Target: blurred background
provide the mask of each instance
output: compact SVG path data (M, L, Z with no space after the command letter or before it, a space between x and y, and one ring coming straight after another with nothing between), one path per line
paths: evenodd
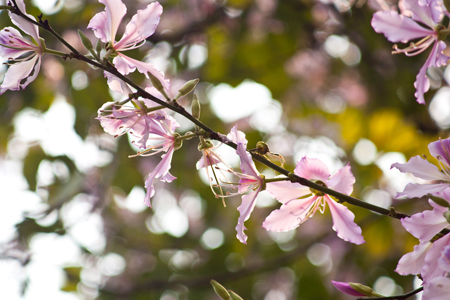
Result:
M115 138L105 133L96 118L101 104L120 98L109 90L102 72L77 61L67 61L45 54L39 76L24 91L4 93L0 98L0 293L2 299L51 299L65 300L94 299L158 299L163 300L218 299L208 281L214 279L246 299L282 300L353 299L338 292L331 284L330 280L357 282L368 285L386 296L407 292L420 285L413 276L403 277L394 272L399 258L418 242L404 230L399 221L348 205L362 229L366 244L355 246L336 237L329 212L318 214L295 230L282 233L268 232L260 226L270 212L281 205L266 193L261 193L251 217L246 223L249 244L243 245L234 237L241 197L226 198L226 207L212 194L204 171L196 171L195 165L201 154L197 149L198 140L187 141L174 155L171 173L178 178L170 184L157 182L151 210L144 205L144 179L159 161L159 157L127 157L137 152L126 136ZM285 156L287 169L293 170L297 160L306 155L322 159L333 173L349 162L357 181L352 195L373 204L411 214L429 208L426 199L393 199L413 177L389 168L393 162L405 162L413 155L428 154L427 144L439 138L447 138L450 125L450 69L430 68L431 90L426 94L427 106L416 104L413 83L428 54L411 57L390 54L393 45L369 26L374 11L396 9L396 1L296 0L161 0L164 10L157 32L141 47L126 54L153 64L170 78L175 91L187 80L201 78L196 91L202 104L202 121L225 135L236 124L245 132L251 149L260 141L266 141L272 151ZM86 27L92 17L105 7L96 1L68 0L26 0L27 12L35 16L42 12L54 29L79 50L86 54L76 31L80 28L95 43L95 36ZM117 35L119 40L130 17L152 1L124 1L129 10ZM217 151L239 170L239 161L232 150L222 146ZM67 51L47 33L40 30L49 48ZM180 134L194 128L184 117L174 116L181 123ZM142 74L136 73L130 77L142 86L149 84ZM12 25L6 13L1 12L1 28ZM272 177L275 173L256 163L260 172ZM180 100L180 104L190 108L191 95ZM7 66L1 65L0 73L4 75Z

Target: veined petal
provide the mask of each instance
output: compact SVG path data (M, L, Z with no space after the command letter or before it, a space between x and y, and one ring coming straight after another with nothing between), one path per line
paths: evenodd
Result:
M275 198L281 203L285 203L288 201L299 198L308 194L311 194L311 190L307 187L301 185L297 183L293 183L288 181L281 181L279 182L270 182L266 184L266 190Z
M442 252L441 256L438 260L439 267L443 270L449 273L450 273L450 245L447 245Z
M362 230L354 221L355 216L347 207L334 201L328 195L324 196L324 197L329 206L333 221L333 225L332 229L336 231L339 238L352 243L359 244L365 243L364 239L361 234Z
M442 277L437 277L432 280L425 286L423 295L422 299L425 300L448 300L450 293L450 278Z
M444 275L444 271L440 268L439 269L438 260L440 257L442 252L446 246L450 245L450 234L448 234L433 243L433 245L426 255L425 260L425 264L423 268L422 276L425 284L429 283L433 278L439 277Z
M416 89L415 95L419 104L425 104L424 94L429 90L430 84L429 80L426 76L426 73L429 67L436 66L437 58L438 58L438 54L442 52L441 48L440 43L435 43L429 56L421 69L416 77L416 81L414 82L414 86ZM441 59L438 61L441 62Z
M127 8L121 0L99 0L99 2L105 5L105 10L107 14L107 17L105 21L105 27L107 39L110 42L114 45L115 41L115 37L119 26L121 22L127 11Z
M27 39L23 38L19 31L12 27L6 27L0 31L0 44L10 47L4 47L0 45L0 56L6 59L16 58L28 52L33 51L35 52L40 51L40 48Z
M443 52L446 48L447 47L445 42L443 41L438 41L437 44L437 48L436 53L435 60L433 65L439 67L447 64L450 57L444 54L443 53Z
M141 42L154 33L159 22L163 9L161 5L157 2L152 2L154 3L149 4L146 9L137 11L137 14L134 15L131 20L127 25L123 36L120 41L116 43L114 48L118 51L125 50L129 47Z
M404 1L405 9L406 9L412 12L412 19L418 22L420 22L426 25L431 28L434 28L437 24L434 20L432 14L432 9L436 9L436 6L430 6L428 3L424 4L419 3L419 1L415 0L406 0Z
M330 178L326 183L329 188L344 194L349 195L352 193L353 189L353 184L355 183L355 179L351 171L351 167L348 163L346 166L340 169L334 174L330 177Z
M242 143L245 147L246 149L248 141L246 140L245 135L242 131L237 130L237 125L235 125L231 130L227 137L229 140L237 144Z
M267 230L279 232L292 230L297 227L303 222L315 203L318 199L317 195L306 199L293 200L286 203L281 206L280 209L272 211L270 215L264 220L262 227Z
M440 139L437 141L433 142L428 145L428 149L429 149L431 155L441 162L446 166L450 168L450 140L449 138L447 139Z
M395 271L401 275L410 275L421 274L422 270L425 263L425 259L426 255L431 248L433 244L429 241L425 241L415 246L413 251L402 256L398 263L397 267Z
M403 196L407 196L409 198L418 198L428 194L433 194L441 192L450 186L446 183L436 184L416 184L410 183L408 184L407 184L403 192L397 193L396 198Z
M395 167L403 173L407 173L407 172L412 174L416 177L421 178L427 180L449 180L450 178L441 172L439 170L436 166L432 164L425 159L420 156L413 156L408 162L404 164L396 163L392 164L391 169Z
M94 31L94 35L98 38L104 43L111 41L110 34L110 28L107 22L108 18L108 15L106 11L102 11L104 12L97 13L90 21L87 27L88 29L92 29Z
M154 196L155 190L153 185L154 179L162 176L163 181L171 182L176 177L170 176L174 178L172 179L169 177L165 177L169 171L171 166L171 162L174 151L174 147L171 147L163 156L162 154L162 159L152 172L150 173L145 182L145 186L147 191L144 199L144 203L149 207L151 207L150 198Z
M238 223L235 229L236 229L237 233L237 237L242 243L246 244L247 238L248 238L244 232L247 228L244 226L244 222L249 219L250 215L254 208L256 203L256 199L260 191L260 188L255 191L253 191L250 193L246 195L242 195L242 202L238 209L240 216L238 219Z
M374 14L371 23L372 26L376 32L384 34L387 39L392 42L401 42L405 43L410 40L423 37L429 36L434 34L434 31L423 27L418 24L411 19L399 14L394 11L379 11Z
M18 90L21 88L23 89L36 78L39 72L41 63L40 56L36 54L32 59L19 63L14 64L10 66L5 74L3 82L0 87L0 95L4 93L7 90Z
M295 169L294 173L299 176L309 180L314 179L323 181L324 183L328 181L330 174L328 167L324 163L318 159L314 158L308 158L305 156L298 161Z
M444 217L442 213L446 210L443 208L434 208L436 209L426 211L412 215L411 217L401 219L402 226L409 232L418 239L422 242L431 240L434 236L442 230L450 225Z
M39 35L38 26L24 19L20 16L16 14L9 11L8 13L14 25L15 25L29 35L35 40L38 45L42 45L39 39ZM17 5L21 12L25 14L26 16L35 21L36 21L35 17L31 15L26 13L26 8L24 2L24 0L16 0Z
M165 91L168 92L170 91L170 84L169 80L164 77L164 73L156 69L153 65L149 63L145 63L131 58L118 52L119 56L115 57L113 61L114 65L115 65L119 72L125 75L133 71L134 71L136 67L138 71L143 74L148 78L148 73L150 73L159 79L159 80L163 86Z
M107 83L110 89L118 93L128 96L132 91L128 84L123 81L116 76L108 72L104 71L104 75L107 79Z

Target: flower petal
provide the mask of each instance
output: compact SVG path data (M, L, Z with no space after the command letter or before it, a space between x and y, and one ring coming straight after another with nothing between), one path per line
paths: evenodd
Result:
M284 231L288 231L293 229L297 227L302 223L310 210L316 201L318 201L318 197L314 196L306 199L302 199L290 201L284 204L277 210L272 211L270 215L264 220L262 227L267 230L279 232Z
M418 239L422 242L431 240L434 236L442 230L450 225L447 221L443 215L445 208L434 208L436 209L426 211L412 215L411 217L401 219L402 226L409 232Z
M97 13L90 21L87 27L88 29L92 29L94 31L94 35L98 38L104 43L106 43L110 41L110 29L108 26L107 22L108 16L107 12L103 11L104 12Z
M346 165L346 166L340 169L334 174L330 177L330 178L326 183L329 188L344 194L349 195L352 193L353 189L353 185L355 182L355 178L351 172L351 168L349 164Z
M402 256L398 263L397 267L395 271L401 275L410 275L421 274L422 270L425 263L425 259L426 255L431 248L433 244L429 241L425 241L415 246L413 251Z
M288 181L281 181L279 182L270 182L266 184L266 190L275 198L281 203L285 203L288 201L299 198L308 194L311 194L311 190L307 187L301 185L297 183L293 183Z
M38 26L26 20L17 14L13 13L10 10L8 13L10 17L12 22L19 28L29 35L35 40L38 45L42 45L39 39L39 35ZM17 5L21 12L25 14L26 16L35 21L36 21L35 17L31 15L26 13L26 8L24 2L24 0L16 0Z
M123 81L116 76L108 72L104 71L104 77L106 77L109 88L115 92L119 93L128 97L128 95L133 92L132 91L128 84Z
M249 219L250 215L254 208L256 203L256 199L260 191L260 188L255 191L253 191L250 193L246 195L242 195L242 202L238 209L240 216L238 219L238 222L236 228L235 228L237 232L237 237L242 243L246 244L247 238L248 238L246 234L245 235L244 230L248 229L244 226L244 222Z
M308 158L305 156L297 162L296 169L295 167L294 173L299 176L305 178L309 180L320 180L324 182L324 183L328 181L330 174L328 167L324 163L318 159L314 158Z
M19 63L14 64L10 66L5 74L3 82L0 87L0 95L4 93L7 90L18 90L23 89L36 78L39 72L41 63L40 56L36 54L32 59Z
M445 272L440 268L439 269L438 260L441 256L441 254L446 246L450 245L450 234L448 234L433 243L433 245L426 255L425 260L425 264L423 268L422 276L425 284L429 282L434 278L438 277L443 276Z
M446 166L450 168L450 140L449 138L447 139L439 139L438 141L432 142L428 145L428 149L429 149L431 155L441 162Z
M126 48L132 47L141 42L154 33L159 22L163 9L161 5L157 2L152 2L154 3L149 4L146 9L142 10L138 10L136 14L132 17L131 21L127 25L124 34L120 41L116 43L114 47L117 51L126 50Z
M437 277L432 280L425 286L423 295L422 299L433 300L447 300L449 299L450 291L450 278L442 277Z
M231 130L227 137L229 140L237 144L242 143L246 148L248 142L245 137L245 133L244 133L241 131L237 130L237 125L235 125Z
M127 11L125 4L120 0L99 0L99 2L105 5L105 10L107 14L107 19L105 20L105 24L107 40L109 42L115 43L115 39L118 28L121 22Z
M397 193L396 198L403 196L407 196L409 198L418 198L424 196L428 194L433 194L441 192L450 186L448 185L450 184L416 184L410 183L408 184L407 184L403 192Z
M408 162L404 164L396 163L392 164L391 169L396 168L403 173L407 173L407 172L411 173L416 177L421 178L427 180L449 180L450 178L444 174L440 172L438 168L420 156L416 156L411 158Z
M443 270L449 273L450 273L450 245L447 245L442 252L441 256L438 260L439 267Z
M404 3L405 9L406 9L412 12L412 19L418 22L420 22L426 25L431 28L433 28L438 24L433 20L432 10L437 8L437 7L433 5L429 5L428 3L420 3L419 1L415 0L405 0Z
M333 228L337 233L338 237L344 240L352 243L359 244L365 243L364 239L361 234L362 230L354 221L355 216L347 207L334 201L326 195L324 197L328 204L329 205L333 220Z
M394 11L379 11L374 14L371 23L372 26L376 32L384 34L387 39L392 42L401 42L405 43L410 40L422 37L433 35L435 31L428 29L426 29L415 22L411 19L399 14Z

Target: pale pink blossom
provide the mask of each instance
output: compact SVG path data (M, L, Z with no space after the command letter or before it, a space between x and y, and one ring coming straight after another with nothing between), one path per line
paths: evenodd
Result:
M152 2L143 10L138 10L136 14L131 18L130 22L126 25L125 32L119 42L115 40L118 28L127 11L125 4L120 0L99 0L99 2L105 5L105 11L97 14L92 18L88 26L101 41L105 43L109 43L109 48L116 56L113 60L113 62L119 72L125 75L136 70L148 76L148 72L155 76L163 85L166 90L169 90L169 84L168 80L164 78L164 74L149 63L145 63L126 56L122 52L140 47L145 41L150 36L155 32L156 28L159 23L162 12L162 6L157 2Z
M441 66L446 64L449 57L443 54L443 51L446 47L446 43L439 39L439 24L443 16L442 6L435 0L429 1L404 0L405 9L411 12L411 19L394 11L380 11L375 13L372 19L372 26L376 32L384 34L389 41L394 42L401 42L405 43L413 39L423 38L420 41L413 43L408 47L404 49L399 49L395 44L394 49L397 50L392 53L404 53L408 56L412 56L421 53L433 44L431 52L423 67L420 70L416 78L414 85L417 89L415 94L418 103L425 104L424 93L428 91L430 86L430 82L426 76L427 69L432 66Z
M283 182L273 182L267 185L267 191L271 193L277 200L283 204L280 209L273 211L266 219L263 224L263 227L272 231L286 231L294 229L314 215L317 210L324 211L327 202L333 218L333 228L341 239L357 244L361 244L365 242L361 234L361 228L354 223L354 214L348 208L334 200L328 195L299 184L285 181ZM318 159L303 157L297 164L294 173L299 176L347 195L351 194L355 180L348 165L340 169L332 177L325 164Z
M237 237L245 245L248 238L244 231L248 229L244 226L244 222L248 220L255 206L258 194L264 189L264 176L259 173L256 168L252 159L251 154L247 152L247 141L243 132L237 130L237 126L234 126L228 135L227 138L237 144L236 152L241 160L240 166L242 173L232 171L234 175L238 176L240 178L238 186L238 194L242 194L242 202L238 209L240 216L238 219L238 223L236 227Z
M41 58L44 54L45 46L39 36L38 26L13 13L10 10L9 15L13 23L32 38L32 41L23 37L19 31L12 27L7 27L0 31L0 56L6 59L10 66L5 74L3 82L0 87L0 94L2 94L7 90L18 90L23 89L36 78L39 72L41 63ZM33 16L26 14L24 0L17 0L16 2L19 9L32 20L36 20Z
M429 162L424 158L420 156L413 157L405 164L396 163L392 164L391 168L396 168L404 173L408 172L419 178L432 181L437 181L440 183L418 184L409 183L401 193L397 193L396 197L405 196L410 198L419 197L429 194L435 194L443 191L450 186L450 138L448 139L440 140L430 143L428 147L431 155L437 159L441 170L437 167Z

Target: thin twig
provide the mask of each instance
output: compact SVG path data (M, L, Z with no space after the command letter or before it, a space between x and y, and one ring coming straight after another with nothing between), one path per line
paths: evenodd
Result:
M405 294L393 296L379 297L365 297L357 298L357 300L403 300L408 298L422 291L423 291L423 286L422 286L418 288Z

